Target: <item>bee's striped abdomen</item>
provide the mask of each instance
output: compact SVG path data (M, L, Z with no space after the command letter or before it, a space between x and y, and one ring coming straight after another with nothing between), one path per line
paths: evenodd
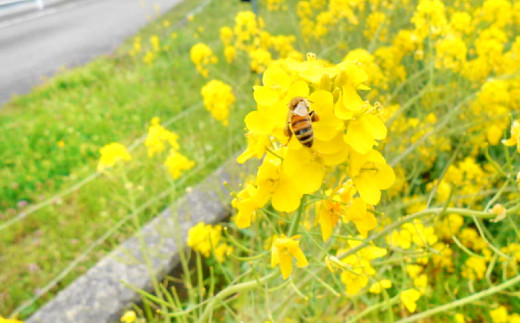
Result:
M300 141L301 144L305 146L310 148L312 146L314 137L311 119L308 115L306 116L293 115L291 118L291 129L296 138Z

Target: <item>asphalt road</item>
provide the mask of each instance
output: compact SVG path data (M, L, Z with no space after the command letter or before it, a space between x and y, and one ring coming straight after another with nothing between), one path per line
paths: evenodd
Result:
M37 12L30 13L6 20L0 17L0 107L15 94L23 94L28 92L36 85L41 83L43 75L47 77L54 75L59 68L64 66L69 67L80 65L101 54L107 54L111 52L127 38L149 22L151 18L156 17L178 4L181 0L69 0L63 4Z

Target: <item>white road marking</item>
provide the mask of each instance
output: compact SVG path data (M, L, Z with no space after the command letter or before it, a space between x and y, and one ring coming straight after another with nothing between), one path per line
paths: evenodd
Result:
M36 19L51 15L57 13L76 8L93 2L98 0L86 0L82 1L68 4L55 8L45 9L19 18L15 18L4 23L0 23L0 29L5 28Z

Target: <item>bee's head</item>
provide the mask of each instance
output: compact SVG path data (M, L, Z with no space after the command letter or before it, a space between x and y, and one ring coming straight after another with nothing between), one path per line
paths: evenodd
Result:
M293 98L288 105L288 106L290 110L294 110L298 105L300 102L305 100L305 98L298 96Z

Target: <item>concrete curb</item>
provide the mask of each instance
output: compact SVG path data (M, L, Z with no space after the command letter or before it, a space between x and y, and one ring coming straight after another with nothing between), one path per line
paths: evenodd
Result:
M139 294L124 286L121 280L140 289L150 290L152 285L151 279L142 257L137 233L99 262L84 275L76 280L27 320L26 323L100 323L119 322L120 315L130 304L139 302L140 298ZM199 222L215 223L223 219L229 212L228 206L231 198L228 191L222 184L226 180L232 188L237 188L239 183L238 170L245 171L232 160L227 162L175 203L174 207L167 209L143 227L142 232L146 245L146 250L155 271L156 276L160 279L173 270L179 262L177 242L179 238L185 241L188 229Z

